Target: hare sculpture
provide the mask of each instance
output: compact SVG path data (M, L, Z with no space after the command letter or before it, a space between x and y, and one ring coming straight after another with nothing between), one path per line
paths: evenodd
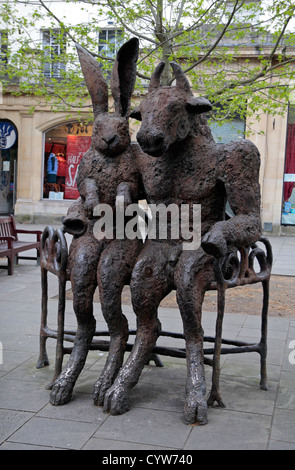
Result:
M65 368L53 385L50 400L53 405L60 405L68 402L71 398L75 383L84 365L95 329L96 323L93 314L93 295L98 284L102 310L110 332L110 344L107 362L101 375L94 388L94 403L99 404L103 403L104 395L113 382L122 364L125 347L128 337L128 326L127 321L121 310L121 293L124 285L129 283L133 267L142 245L141 239L137 238L133 240L116 236L115 230L116 222L111 220L113 232L111 237L96 237L94 233L95 224L99 219L95 214L99 211L100 205L107 205L114 211L118 195L123 199L125 204L138 201L140 190L138 173L134 163L131 147L128 119L130 108L130 100L134 89L138 51L138 40L134 38L124 44L118 52L111 74L111 88L115 110L112 114L108 110L109 106L108 85L98 63L91 54L77 44L77 49L82 70L93 105L94 120L91 146L82 159L78 169L77 184L80 196L70 209L64 221L65 230L74 235L70 249L69 262L69 270L73 293L73 305L77 320L77 331L72 352Z

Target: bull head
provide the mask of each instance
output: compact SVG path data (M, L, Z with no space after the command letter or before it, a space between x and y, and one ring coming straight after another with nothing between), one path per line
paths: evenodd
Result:
M194 127L195 116L210 111L212 107L209 101L204 98L193 96L189 83L183 71L177 63L171 62L176 81L176 86L166 87L162 87L160 81L162 72L165 66L165 62L160 62L152 75L146 99L142 101L140 105L131 112L129 116L142 121L141 128L137 135L138 142L144 152L154 157L158 157L164 154L171 146L184 140L190 135Z

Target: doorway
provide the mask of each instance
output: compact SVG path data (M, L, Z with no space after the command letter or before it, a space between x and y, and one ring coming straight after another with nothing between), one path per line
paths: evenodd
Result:
M12 121L0 119L0 215L13 214L16 201L17 177L17 151L18 147L17 130Z

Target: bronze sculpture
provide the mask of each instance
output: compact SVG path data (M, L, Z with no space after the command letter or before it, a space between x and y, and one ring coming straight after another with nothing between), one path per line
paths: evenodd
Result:
M76 235L70 251L70 267L75 311L78 321L78 331L68 365L54 384L50 399L53 404L62 404L70 399L75 382L84 364L95 326L92 309L93 292L98 282L103 310L111 335L110 350L106 366L94 389L94 403L104 406L104 411L114 414L124 413L130 408L129 394L132 387L136 384L160 333L161 326L158 317L158 307L162 299L174 288L177 292L177 300L182 318L186 343L187 376L184 418L187 423L205 424L207 420L207 406L205 390L203 351L202 304L205 293L214 278L213 259L224 257L228 251L256 242L261 235L259 176L260 157L257 149L251 142L243 140L224 145L215 143L204 114L211 110L211 104L203 98L194 97L184 73L176 63L171 63L176 79L176 86L162 87L160 81L164 63L160 63L155 69L146 99L131 113L131 117L142 120L142 125L137 137L138 143L130 144L127 119L135 80L135 66L139 43L133 38L120 49L112 74L112 90L116 106L115 116L111 118L107 111L107 86L95 60L78 47L82 69L92 99L95 119L91 149L84 157L79 168L78 187L81 198L73 206L64 222L67 230ZM192 210L194 205L201 205L202 214L201 225L202 247L183 250L183 237L162 239L149 237L143 246L140 239L127 239L97 240L92 232L96 218L92 216L94 208L105 202L115 208L117 195L123 195L126 205L145 197L149 204L162 204L167 208L172 202L179 208L186 203ZM130 281L132 303L137 319L137 332L134 347L125 364L121 367L129 328L121 309L120 298L123 285ZM227 199L235 215L231 220L225 220L225 207ZM118 151L114 151L120 132L127 137ZM221 401L218 390L212 390L209 402ZM120 122L120 131L109 131L111 124Z
M154 72L146 99L130 115L143 121L137 137L142 153L137 147L137 164L141 173L148 203L179 204L202 204L202 245L199 249L182 251L181 240L148 240L140 254L132 273L131 286L133 308L137 316L137 335L133 350L105 397L104 410L116 414L125 412L129 407L129 392L138 380L145 361L160 332L160 324L156 313L160 302L173 288L177 290L177 300L182 318L186 342L187 370L186 397L183 417L187 423L205 424L207 420L203 358L203 333L201 321L202 305L205 292L214 278L213 267L214 257L223 257L231 247L251 244L258 240L261 232L260 215L259 169L260 161L258 150L250 141L233 142L225 145L215 144L204 114L212 108L207 100L193 97L188 81L177 63L171 63L176 79L176 86L161 88L160 77L165 63L160 63ZM231 220L225 221L225 207L227 199L235 215Z
M73 304L78 326L74 347L67 365L53 385L50 397L51 403L55 405L64 404L70 400L75 383L84 365L95 328L95 320L93 314L93 297L95 289L99 286L102 310L109 329L111 338L109 359L94 389L94 398L96 403L100 403L105 390L109 388L122 363L128 335L128 326L127 321L121 310L121 294L124 284L128 283L137 255L141 249L142 239L116 239L114 220L114 232L111 239L103 238L98 240L92 231L98 218L93 215L94 208L104 203L115 209L117 196L123 196L126 204L139 201L139 175L134 163L130 141L128 119L131 98L135 83L135 75L138 50L138 41L135 37L123 45L118 52L112 71L111 80L111 87L115 108L115 113L108 113L108 86L98 63L87 51L77 45L78 52L84 77L92 100L94 115L93 135L90 149L83 157L79 167L77 182L80 198L72 205L64 222L65 230L74 235L69 254L69 269L74 299Z

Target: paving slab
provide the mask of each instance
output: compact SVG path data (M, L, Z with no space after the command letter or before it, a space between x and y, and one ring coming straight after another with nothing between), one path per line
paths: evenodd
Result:
M259 387L260 359L258 353L227 355L221 357L221 389L226 408L211 407L208 411L208 424L204 426L188 426L183 421L182 412L184 401L186 370L185 359L162 357L164 368L158 368L152 363L145 367L139 382L131 393L131 410L122 416L111 416L92 404L92 389L105 363L107 352L90 351L85 367L76 384L72 399L66 406L54 407L49 403L50 391L45 389L54 374L55 340L50 338L46 343L51 366L36 370L36 364L39 352L39 334L41 310L40 268L33 263L22 260L16 268L14 276L7 276L6 271L0 269L0 343L2 350L0 369L0 450L65 450L72 449L127 452L146 451L172 452L223 449L295 450L295 366L290 359L293 351L289 344L295 339L295 314L287 318L278 316L268 317L268 351L267 362L269 391L262 391ZM259 340L261 318L257 315L244 315L239 312L224 315L224 337L254 341ZM291 237L272 237L274 252L274 273L295 276L294 245L295 240ZM181 318L177 308L159 308L159 314L164 330L182 332ZM57 308L57 280L52 274L49 285L49 322L55 328ZM203 326L206 335L214 335L216 311L204 311L203 316ZM69 328L77 325L70 301L66 307L66 323ZM95 312L98 328L107 329L99 306L96 302ZM135 327L135 316L130 305L123 305L123 310L129 320L131 327ZM207 389L210 389L212 368L205 366ZM160 338L167 345L176 345L170 338Z

